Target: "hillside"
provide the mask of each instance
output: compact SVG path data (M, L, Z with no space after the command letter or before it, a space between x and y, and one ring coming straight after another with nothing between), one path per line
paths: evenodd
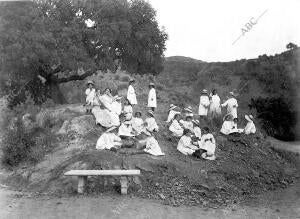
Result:
M149 81L155 81L157 92L158 106L155 116L161 131L156 137L163 151L166 155L162 157L155 157L141 153L134 149L123 149L117 152L107 151L96 151L95 146L96 142L103 130L96 125L93 116L85 114L85 109L82 105L84 98L85 81L77 81L64 84L61 89L70 104L53 106L47 104L35 115L36 127L50 131L52 137L50 150L33 165L29 163L22 164L22 168L15 168L5 176L0 176L1 183L30 191L63 195L71 195L75 193L77 185L77 178L63 176L63 173L71 169L126 169L137 168L141 170L142 174L141 178L133 178L130 182L130 193L134 196L161 200L163 203L177 206L182 204L191 205L212 206L226 205L240 201L250 196L263 193L264 191L284 188L297 179L297 170L290 154L275 152L268 140L260 119L256 121L258 132L255 136L225 137L219 134L220 125L209 121L208 126L212 129L217 141L217 160L211 162L184 156L176 150L177 140L170 138L165 121L168 107L172 103L183 107L191 104L196 114L198 105L200 91L204 88L208 89L217 88L222 100L226 99L227 93L234 89L239 90L239 115L241 128L246 124L243 118L244 113L250 113L256 114L256 110L249 108L251 99L261 97L265 98L276 97L280 94L286 98L289 96L295 98L294 90L287 87L281 86L282 82L294 85L299 83L299 74L295 74L293 80L279 81L279 90L274 92L275 83L268 87L265 82L269 83L274 82L276 74L282 79L283 75L278 73L289 67L291 74L296 68L291 58L285 59L299 53L299 50L284 53L278 56L270 57L261 57L255 60L243 60L226 63L206 63L194 61L189 61L185 58L166 59L164 71L157 76L137 75L130 75L125 72L107 73L89 77L85 80L94 80L97 88L104 90L107 86L112 89L113 93L125 96L128 82L133 77L137 82L138 106L134 111L140 110L144 117L147 110L146 105ZM101 178L89 178L87 194L115 194L118 180L111 179L105 187ZM264 77L272 72L275 76L271 78ZM35 135L44 135L38 131Z

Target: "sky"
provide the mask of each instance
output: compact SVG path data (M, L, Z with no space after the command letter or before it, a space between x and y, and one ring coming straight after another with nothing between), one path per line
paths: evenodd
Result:
M273 55L285 51L287 43L292 42L300 46L300 0L213 0L148 0L157 12L157 19L161 27L164 27L169 36L165 56L185 56L205 61L232 61L245 58L255 58L262 54Z

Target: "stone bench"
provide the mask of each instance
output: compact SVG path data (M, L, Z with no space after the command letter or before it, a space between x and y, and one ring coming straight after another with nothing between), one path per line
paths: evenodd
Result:
M84 188L87 181L87 177L90 176L121 176L120 178L121 190L121 194L127 194L128 183L127 176L133 176L140 175L140 170L137 170L134 169L130 170L70 170L63 175L68 176L78 176L78 193L82 193L84 192Z

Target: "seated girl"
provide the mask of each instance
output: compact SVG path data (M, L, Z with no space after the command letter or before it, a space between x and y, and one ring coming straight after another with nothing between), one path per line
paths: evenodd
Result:
M234 118L233 121L233 126L232 130L230 134L238 133L239 134L245 131L243 130L245 129L239 129L238 126L238 118Z
M194 120L192 121L194 125L193 131L194 133L194 137L198 140L202 139L201 138L201 131L200 124L199 120Z
M142 113L140 112L136 112L134 118L132 120L132 126L134 131L136 135L138 135L143 131L144 127L143 123L144 124L143 118L142 120L141 116L142 118Z
M139 139L137 142L137 148L139 149L143 149L143 151L152 155L157 156L161 156L165 155L161 150L161 149L155 137L153 132L150 132L145 130L139 137Z
M179 121L183 126L184 129L189 129L193 134L194 130L193 117L191 116L186 116L186 120L181 120Z
M169 128L169 129L171 132L173 136L177 137L181 137L183 134L184 129L182 125L179 123L180 115L181 114L175 114L171 124Z
M126 120L131 120L133 115L133 109L131 104L129 100L127 99L126 99L124 104L123 111L124 115Z
M227 114L227 116L226 114L223 120L224 120L224 121L222 125L222 127L220 131L222 134L227 135L231 134L234 126L233 120L233 116L231 114Z
M168 117L166 122L169 123L171 122L176 114L180 114L179 109L178 107L173 104L171 104L169 110Z
M130 120L124 120L126 121L122 122L119 128L118 135L122 138L126 139L131 138L135 136L133 132L132 121Z
M201 138L201 140L199 144L200 150L201 148L204 152L201 155L202 158L210 160L215 160L215 154L216 144L214 136L211 134L208 127L204 127L203 130L203 134Z
M199 150L198 146L197 146L192 143L191 134L192 134L190 130L188 129L184 129L183 135L180 139L177 146L177 150L179 151L185 155L192 155L198 148Z
M116 134L117 128L118 127L112 127L107 130L107 131L103 133L97 141L96 145L96 149L101 150L107 149L111 150L115 150L121 148L122 142L121 138Z
M121 97L117 95L113 97L112 107L112 111L118 115L119 117L122 111L122 106L121 101L122 97Z
M256 132L256 128L254 123L253 120L253 116L251 115L245 115L245 119L247 120L247 123L245 128L244 131L246 135L253 134Z
M154 112L151 110L148 111L148 116L145 121L145 127L147 131L154 132L158 132L159 130L159 128L155 120L154 116Z

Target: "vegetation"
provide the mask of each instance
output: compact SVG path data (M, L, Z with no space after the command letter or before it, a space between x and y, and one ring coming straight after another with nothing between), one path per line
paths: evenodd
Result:
M66 101L59 89L59 84L77 80L82 80L95 73L100 73L109 69L114 71L121 65L123 69L142 74L148 73L157 74L163 69L163 56L167 34L159 28L156 19L156 13L149 3L142 0L129 1L125 0L92 0L82 1L37 0L26 2L4 2L0 4L0 32L0 51L1 57L0 61L1 81L5 81L2 87L2 94L9 94L9 106L13 107L25 100L25 91L28 91L36 103L40 104L48 98L52 98L57 103L62 103Z

